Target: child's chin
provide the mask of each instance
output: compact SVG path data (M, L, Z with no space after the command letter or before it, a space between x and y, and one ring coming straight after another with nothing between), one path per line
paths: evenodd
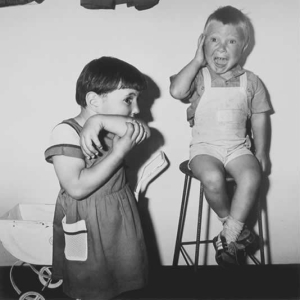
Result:
M227 72L228 70L228 64L220 64L214 63L212 64L212 68L216 73L221 74L223 74Z

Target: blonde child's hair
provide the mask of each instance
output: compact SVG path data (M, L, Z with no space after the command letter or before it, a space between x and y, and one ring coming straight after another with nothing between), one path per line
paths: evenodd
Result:
M205 24L204 29L204 34L209 24L213 21L218 21L223 23L224 25L229 24L233 25L238 26L243 30L245 41L245 47L244 45L245 49L249 43L250 39L251 32L250 21L249 19L242 11L231 6L224 6L226 7L221 7L214 11L208 18Z

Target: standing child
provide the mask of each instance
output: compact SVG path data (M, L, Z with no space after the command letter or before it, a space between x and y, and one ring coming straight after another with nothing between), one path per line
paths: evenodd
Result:
M265 90L259 78L251 72L243 69L239 64L243 54L249 44L250 36L250 24L248 18L239 10L229 5L218 9L209 16L205 25L203 34L199 37L197 50L195 56L178 74L171 77L170 93L174 98L182 100L189 99L191 104L187 110L187 116L192 128L192 139L190 145L190 155L189 166L195 176L203 183L206 199L223 224L223 228L219 235L213 239L216 252L216 260L219 265L225 266L240 265L245 257L245 248L254 240L254 235L245 227L245 223L258 194L262 173L267 167L268 162L267 149L267 113L270 109ZM237 186L231 202L226 191L226 173L230 174L235 180ZM246 123L250 119L254 138L255 155L251 152L246 130Z
M65 120L54 128L51 135L51 145L45 152L45 157L48 162L53 163L61 188L57 199L53 224L53 279L63 279L63 290L69 297L84 299L109 299L123 292L144 287L147 281L148 264L146 250L135 198L126 181L123 164L124 157L136 145L143 141L149 134L149 127L133 118L139 111L137 102L140 92L146 88L145 77L132 65L113 57L102 57L92 61L85 66L77 80L76 99L82 110L76 117ZM83 150L80 146L80 134L88 119L91 127L87 129L87 136L97 130L97 152L92 153L84 146L91 143L82 135ZM99 131L101 138L101 146L98 140Z

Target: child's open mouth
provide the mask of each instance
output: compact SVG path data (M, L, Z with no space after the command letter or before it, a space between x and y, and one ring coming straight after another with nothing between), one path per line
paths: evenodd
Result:
M221 66L221 67L227 64L228 60L227 58L217 57L216 58L215 56L214 61L217 66Z

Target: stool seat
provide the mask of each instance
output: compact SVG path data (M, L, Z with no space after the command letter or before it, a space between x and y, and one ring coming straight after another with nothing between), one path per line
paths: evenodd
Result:
M208 244L214 242L210 239L204 240L200 240L201 233L202 217L203 209L204 187L201 181L196 178L193 173L188 167L189 160L184 160L179 166L180 171L185 175L182 198L176 241L174 254L173 261L173 266L177 266L178 264L180 254L182 254L185 261L188 265L194 264L195 271L197 270L199 257L200 244ZM195 241L182 242L183 235L183 231L186 217L188 203L191 184L191 179L197 179L200 183L200 193L199 200L198 217L196 238ZM261 262L252 254L248 254L248 255L256 265L261 264L265 264L264 251L264 245L262 224L261 207L258 200L257 211L257 216L259 232L259 240L260 254ZM195 245L195 256L194 263L193 263L184 247L188 245ZM226 177L226 182L231 184L235 187L235 180L227 172Z
M194 175L190 169L188 167L189 160L185 160L187 161L182 162L179 166L180 171L186 175L198 180ZM226 175L226 181L229 182L235 182L234 178L230 175L227 172Z

